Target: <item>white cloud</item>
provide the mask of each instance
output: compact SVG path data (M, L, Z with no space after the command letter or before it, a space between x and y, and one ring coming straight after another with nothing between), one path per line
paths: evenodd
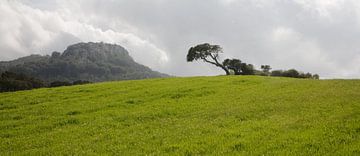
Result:
M277 42L281 42L291 40L298 40L300 36L301 35L290 28L284 27L277 27L273 32L272 34L273 40Z
M337 9L341 9L345 1L343 0L296 0L294 1L302 5L303 7L312 11L314 11L323 17L331 18L331 16L332 10Z
M101 41L119 44L127 48L136 61L144 64L156 69L161 69L169 60L166 52L147 40L141 38L134 33L128 32L120 32L109 29L104 30L91 24L90 21L81 21L69 10L60 8L54 11L49 11L36 9L16 1L0 1L0 33L2 34L0 37L0 46L1 52L0 59L4 59L6 60L34 53L48 54L53 51L63 51L66 46L80 41L87 42L92 41L99 42Z
M318 73L324 71L330 71L334 74L339 72L336 66L328 57L327 52L326 54L317 41L309 38L298 32L289 27L279 26L274 29L271 36L271 42L272 40L271 46L273 53L273 58L276 62L280 64L285 64L285 68L291 68L302 69L306 71L312 71ZM328 73L323 73L322 78L328 78L334 76Z

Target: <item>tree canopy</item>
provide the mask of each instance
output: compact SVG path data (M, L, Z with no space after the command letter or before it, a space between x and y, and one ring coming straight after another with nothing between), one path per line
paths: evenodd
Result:
M200 44L196 46L190 48L187 55L187 61L190 62L201 60L207 63L209 63L218 67L219 67L225 71L226 75L230 75L228 68L226 68L223 64L219 63L219 54L222 53L222 48L218 45L211 45L208 43L203 43L205 44Z
M254 66L251 64L247 64L238 59L225 59L223 63L223 65L227 68L231 70L233 70L235 75L253 75L255 71Z

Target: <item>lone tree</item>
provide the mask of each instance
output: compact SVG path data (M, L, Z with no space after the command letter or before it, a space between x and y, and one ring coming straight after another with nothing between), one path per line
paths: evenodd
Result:
M203 61L214 65L218 67L219 67L225 71L226 75L230 75L229 69L224 66L223 64L219 63L219 54L222 53L222 48L218 45L211 45L208 43L203 43L205 44L200 44L194 47L191 47L188 52L187 57L187 61L190 62L196 61L199 60L203 60Z

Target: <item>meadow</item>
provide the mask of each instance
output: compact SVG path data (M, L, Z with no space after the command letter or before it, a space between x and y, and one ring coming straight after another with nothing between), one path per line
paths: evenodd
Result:
M171 78L126 81L108 82L76 86L53 88L48 88L0 94L0 155L181 155L360 155L360 80L317 80L252 76L217 76L211 77Z

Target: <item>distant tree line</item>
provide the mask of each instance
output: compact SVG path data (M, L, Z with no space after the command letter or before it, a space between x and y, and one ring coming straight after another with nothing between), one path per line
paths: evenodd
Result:
M300 72L294 69L289 69L291 70L277 70L271 71L270 77L271 76L288 77L298 78L313 79L319 79L319 75L317 74L306 73Z
M78 80L73 82L61 81L56 81L49 83L47 83L39 79L28 76L23 74L19 74L7 71L6 71L2 73L1 72L0 81L0 92L7 92L23 90L29 90L38 88L49 87L72 86L70 85L79 85L91 83L90 81Z
M208 43L203 43L205 44L200 44L190 48L187 55L187 61L190 62L201 60L205 62L216 66L220 68L225 71L226 75L251 75L272 76L287 77L298 78L315 79L319 79L319 75L317 74L306 73L300 72L294 69L284 70L275 70L271 71L270 65L261 65L261 70L256 70L254 66L241 61L240 59L226 59L221 63L219 59L219 53L223 53L222 48L218 45L212 45Z
M1 74L0 81L0 92L11 91L25 90L44 87L47 86L41 80L29 77L23 74L17 74L10 72L5 72Z

